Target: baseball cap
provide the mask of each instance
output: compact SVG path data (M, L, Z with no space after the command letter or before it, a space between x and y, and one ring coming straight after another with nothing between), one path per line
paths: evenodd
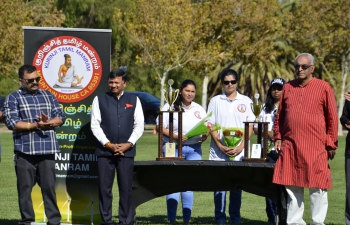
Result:
M277 84L283 86L284 86L285 82L286 81L282 78L276 78L272 80L270 86Z

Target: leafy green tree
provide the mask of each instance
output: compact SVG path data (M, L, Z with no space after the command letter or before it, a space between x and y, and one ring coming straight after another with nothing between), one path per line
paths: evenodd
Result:
M66 19L63 24L65 27L86 28L112 29L111 58L111 64L112 68L118 68L121 66L127 66L127 70L129 75L129 81L127 86L127 90L138 90L150 92L156 94L155 90L157 90L156 85L157 83L149 67L142 64L137 64L135 60L136 55L138 55L141 49L131 44L128 37L126 36L126 32L118 29L116 21L113 17L115 8L117 8L123 11L128 11L133 10L130 8L132 0L77 0L68 2L65 0L56 0L57 7L65 13Z
M0 10L2 14L0 22L0 53L1 63L0 67L1 81L1 95L6 95L18 87L18 85L12 85L18 82L17 71L18 67L23 63L23 47L24 47L22 26L59 26L64 19L64 15L53 6L53 0L43 1L38 0L34 1L8 0L2 0L0 6Z
M284 31L282 24L283 20L283 14L281 11L281 5L278 1L272 0L242 1L238 0L224 0L217 4L214 0L211 8L210 19L212 22L208 32L218 39L220 44L221 51L225 56L226 66L232 67L239 71L241 77L239 86L241 92L249 96L256 92L260 93L263 100L269 81L275 76L284 74L285 64L279 65L277 60L281 58L283 52L278 48L277 43ZM221 87L219 78L214 75L210 83L209 90L212 95L221 92Z
M29 17L31 18L33 27L34 26L47 27L61 27L61 25L65 19L65 15L62 11L57 9L54 4L54 0L33 0L29 1L27 0L26 3L27 12Z
M167 1L169 0L135 0L132 6L132 10L125 12L119 9L116 10L115 17L118 21L122 30L126 31L132 43L142 49L142 52L135 57L137 61L152 67L159 83L161 87L161 96L162 104L164 101L163 92L165 83L171 71L187 66L191 63L202 63L211 57L211 51L205 52L201 47L200 41L208 34L202 32L202 25L207 19L206 11L202 8L207 4L192 4L191 1L185 0Z
M26 5L23 1L19 0L3 0L0 5L0 10L2 14L0 22L0 59L1 57L0 72L1 76L11 76L11 71L15 71L20 64L22 63L23 59L23 42L22 29L21 25L33 25L29 17L28 17Z
M116 22L113 18L114 10L117 7L126 8L131 0L76 0L72 1L60 0L56 0L56 7L60 10L65 14L66 18L62 25L65 27L86 28L105 29L112 29L112 53L113 57L119 49L118 44L124 40L121 40L122 36L116 31Z

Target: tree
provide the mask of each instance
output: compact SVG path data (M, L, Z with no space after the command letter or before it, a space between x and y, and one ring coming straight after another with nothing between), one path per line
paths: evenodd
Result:
M252 64L251 62L244 60L239 61L239 62L232 66L235 69L246 78L246 83L253 85L251 81L247 82L247 78L249 81L249 76L246 74L255 74L256 80L256 91L260 94L260 98L263 102L266 98L267 91L270 86L270 82L276 77L280 77L285 79L287 81L294 79L294 60L296 52L286 40L281 38L276 38L278 39L272 41L274 48L274 52L271 53L269 60L259 60ZM248 87L251 85L246 85L246 88L242 90L246 94L251 93Z
M24 2L20 0L2 0L0 7L0 11L3 13L0 21L0 56L1 60L0 71L1 74L8 77L16 73L17 69L23 62L23 33L22 26L59 26L64 19L64 15L58 11L53 6L53 0L47 1L28 1Z
M57 0L57 7L65 13L67 19L65 20L64 25L68 27L87 28L112 29L112 35L111 64L112 68L118 68L121 66L126 66L129 77L129 81L127 88L129 90L140 90L150 92L154 94L158 88L156 78L152 74L151 69L147 66L143 64L137 64L135 58L142 50L137 46L132 45L124 30L118 29L116 20L113 18L115 9L116 7L122 11L132 11L132 0L77 0L68 2L65 0Z
M162 0L135 0L133 3L133 8L127 12L123 12L117 8L115 17L120 24L120 28L126 31L133 44L141 48L143 52L135 58L139 63L143 63L149 65L153 68L161 87L161 103L165 102L163 93L165 81L168 78L169 72L186 66L190 63L201 63L205 62L212 57L213 51L207 51L200 47L204 46L200 42L207 34L202 32L203 24L208 19L204 9L208 4L193 4L188 0L178 0L174 1Z
M62 11L57 9L54 4L54 0L34 0L30 1L26 1L26 6L28 15L31 19L33 23L33 26L50 27L61 27L61 25L65 20L65 16Z
M1 60L0 69L0 73L5 76L10 76L10 72L17 69L18 65L22 64L23 58L23 42L22 29L21 25L31 25L30 18L27 17L27 12L25 3L20 0L3 0L0 5L0 10L2 14L0 22L0 56Z
M226 65L238 70L241 77L240 82L241 92L249 96L252 92L259 92L263 99L270 80L275 76L284 74L286 70L290 74L289 69L285 70L288 66L280 64L276 61L282 58L283 51L279 50L277 44L280 40L284 30L282 25L283 19L283 15L281 12L281 6L279 2L274 0L240 1L241 0L224 0L219 3L213 1L210 14L212 23L208 32L219 39L221 51L225 56ZM221 88L220 79L214 75L210 84L209 91L212 95L221 92Z

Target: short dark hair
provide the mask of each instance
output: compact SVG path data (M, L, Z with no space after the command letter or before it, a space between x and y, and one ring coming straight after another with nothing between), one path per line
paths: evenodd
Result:
M18 71L18 74L19 78L23 79L24 75L24 73L29 73L29 74L34 72L36 71L36 67L32 65L24 65L20 67Z
M108 79L111 79L116 77L120 77L120 76L122 77L122 81L126 82L127 80L127 75L125 71L121 69L116 69L112 70L109 74Z
M239 76L237 72L235 70L231 69L224 69L224 70L220 72L219 76L220 76L221 83L223 83L224 79L226 76L230 76L230 75L234 76L237 82L239 82Z

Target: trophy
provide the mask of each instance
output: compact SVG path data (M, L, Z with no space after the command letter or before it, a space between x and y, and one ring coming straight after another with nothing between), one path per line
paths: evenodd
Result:
M173 104L177 98L179 93L179 89L176 89L176 90L171 87L174 83L175 82L171 79L168 80L169 87L168 89L164 89L164 94L165 100L169 105L169 111L173 111Z
M164 94L165 100L170 106L168 111L159 111L159 124L163 124L163 113L169 113L169 122L168 126L169 134L169 142L165 143L165 156L162 152L163 142L162 138L163 134L163 129L159 129L158 144L158 158L156 158L157 161L166 160L185 160L182 156L182 142L180 141L176 144L173 139L173 134L174 130L173 123L174 113L178 113L178 139L182 141L182 110L174 111L173 106L174 103L177 98L179 93L179 89L174 89L171 87L175 82L171 79L168 80L169 88L164 90ZM176 156L176 145L178 150L178 156Z
M259 103L259 96L261 96L257 93L255 93L254 98L254 103L251 103L251 107L254 114L256 118L255 117L255 122L260 122L259 117L260 114L262 109L262 105L263 104Z

